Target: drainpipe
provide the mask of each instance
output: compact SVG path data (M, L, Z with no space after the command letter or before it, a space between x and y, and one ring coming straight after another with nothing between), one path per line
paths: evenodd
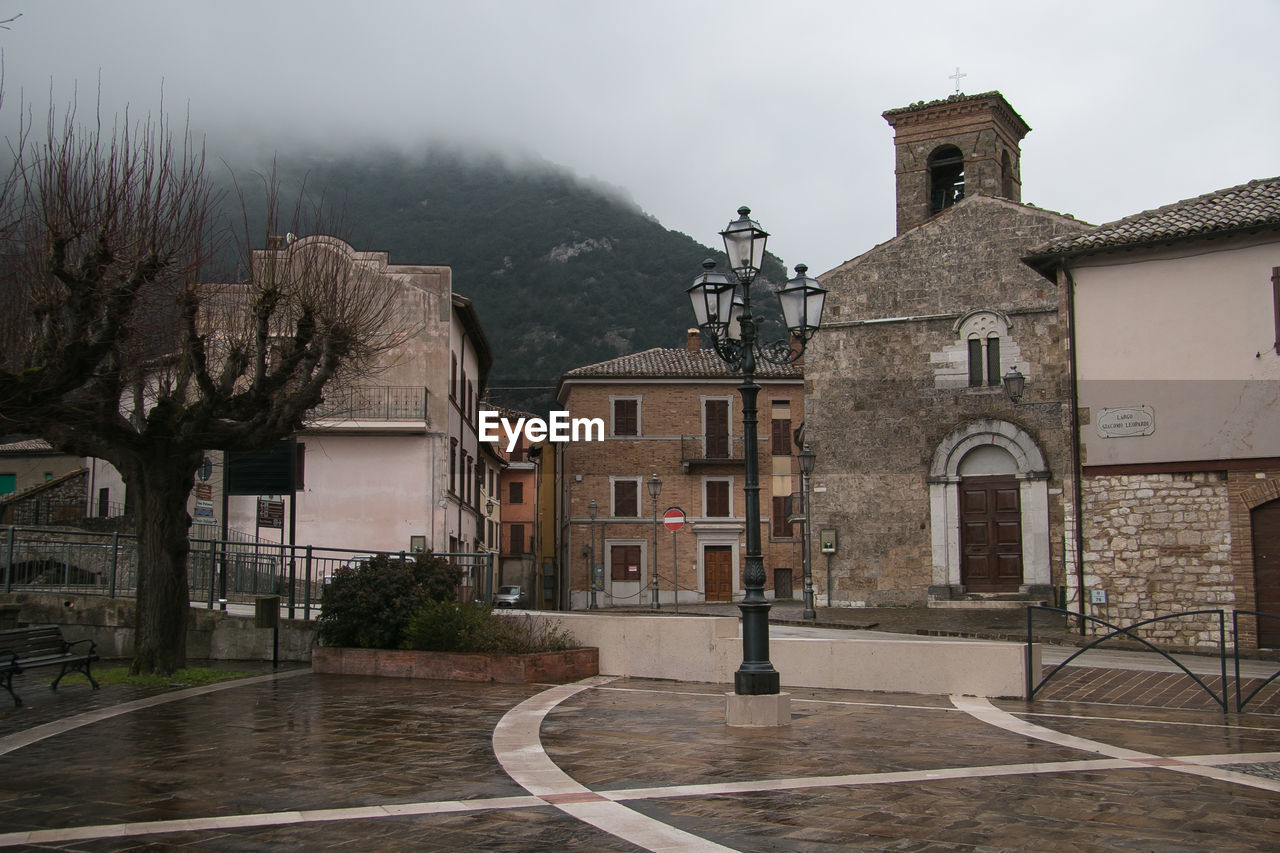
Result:
M1070 271L1064 265L1061 269L1067 290L1068 336L1069 344L1069 373L1072 431L1073 485L1075 493L1075 571L1077 580L1079 621L1081 636L1086 633L1085 619L1084 572L1083 552L1085 539L1083 531L1084 517L1083 508L1083 484L1081 450L1078 374L1075 302L1074 297L1075 283Z

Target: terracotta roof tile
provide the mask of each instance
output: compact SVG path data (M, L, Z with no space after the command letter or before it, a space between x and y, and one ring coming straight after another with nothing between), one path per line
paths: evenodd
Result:
M1030 257L1036 259L1071 256L1092 252L1152 245L1183 240L1226 235L1257 229L1280 228L1280 177L1262 179L1177 202L1102 225L1084 234L1060 237L1035 250Z
M573 369L564 374L563 380L594 378L701 378L730 379L740 377L740 372L732 371L712 350L706 349L690 352L685 348L654 348L607 361ZM756 373L757 378L802 380L803 376L802 368L796 365L780 366L758 361Z

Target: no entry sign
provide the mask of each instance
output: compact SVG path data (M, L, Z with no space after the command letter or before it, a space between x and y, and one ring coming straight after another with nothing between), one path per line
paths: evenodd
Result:
M664 512L663 519L663 523L666 529L674 532L679 530L685 525L685 514L683 510L677 507L670 507Z

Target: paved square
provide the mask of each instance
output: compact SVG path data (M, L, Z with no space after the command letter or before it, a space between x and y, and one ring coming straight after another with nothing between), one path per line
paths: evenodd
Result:
M0 845L12 849L121 850L145 848L594 850L1097 849L1260 850L1280 847L1280 715L1051 700L1033 702L827 690L794 690L792 726L748 731L724 726L724 685L599 678L571 686L495 685L318 675L293 671L161 695L115 686L93 693L75 684L45 696L25 685L30 707L0 713Z

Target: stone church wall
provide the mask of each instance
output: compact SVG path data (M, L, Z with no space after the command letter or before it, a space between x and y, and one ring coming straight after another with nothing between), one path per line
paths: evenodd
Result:
M1001 376L1015 363L1028 378L1027 400L1066 401L1067 358L1063 326L1064 300L1056 287L1021 263L1023 253L1059 234L1084 230L1084 226L1065 217L998 199L969 197L925 224L824 275L829 316L806 356L806 431L817 457L814 503L814 529L837 528L840 548L832 561L835 606L919 605L925 602L936 572L927 478L932 454L950 433L970 422L992 419L1013 423L1032 436L1048 462L1048 538L1054 584L1065 584L1063 498L1071 477L1069 411L1068 406L1013 407L1001 387L956 385L958 324L970 312L984 308L1008 318L1008 337L1001 343Z

